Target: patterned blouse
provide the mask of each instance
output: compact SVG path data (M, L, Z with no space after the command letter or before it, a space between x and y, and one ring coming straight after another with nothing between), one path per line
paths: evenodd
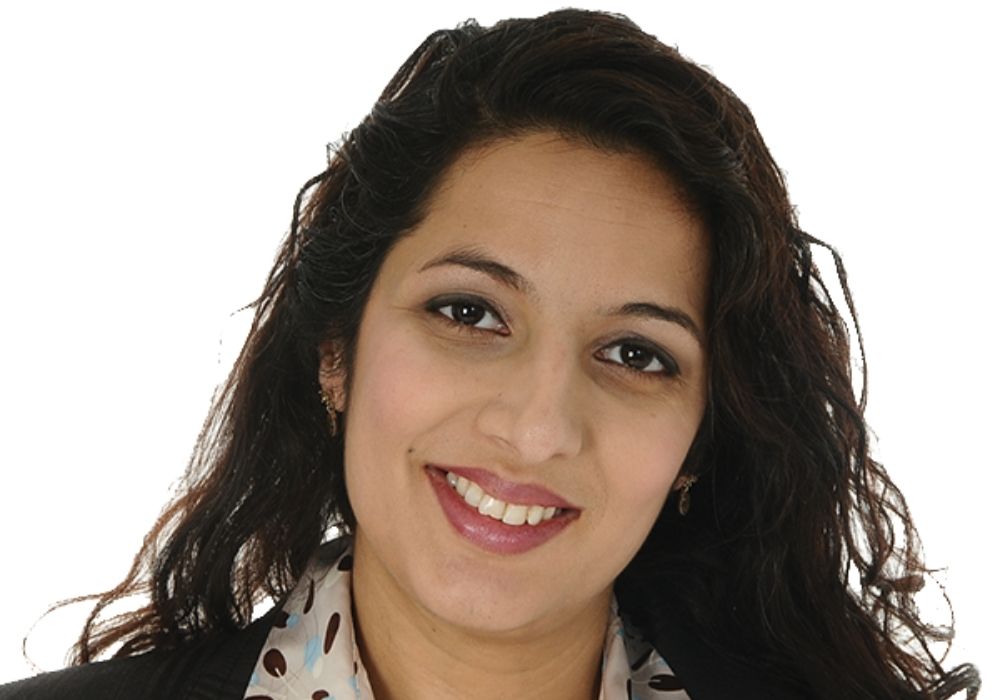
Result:
M245 700L374 700L374 696L355 641L351 611L350 572L353 560L349 549L332 564L312 563L288 598L277 621L269 633L245 692ZM664 659L622 622L613 603L604 646L600 700L691 700Z

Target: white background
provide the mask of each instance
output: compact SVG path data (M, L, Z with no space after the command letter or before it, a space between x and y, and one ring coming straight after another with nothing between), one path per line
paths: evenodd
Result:
M210 3L10 2L0 8L0 309L3 321L0 348L0 544L0 683L31 673L21 656L21 640L50 602L117 584L184 467L215 386L225 375L246 329L247 313L231 315L257 295L288 222L296 189L325 165L325 147L361 119L395 69L428 32L473 16L486 24L505 16L535 15L559 5L539 1L388 4L375 0L364 3ZM922 532L929 563L940 568L957 616L958 642L947 664L975 660L989 681L996 646L987 639L999 618L991 584L996 572L997 407L996 320L998 109L995 100L998 60L988 12L971 3L830 4L609 2L590 7L620 11L713 72L748 103L787 180L804 229L835 244L845 258L861 316L871 375L868 419L879 437L877 453L903 488ZM84 611L81 605L40 622L29 641L29 653L43 668L58 668Z

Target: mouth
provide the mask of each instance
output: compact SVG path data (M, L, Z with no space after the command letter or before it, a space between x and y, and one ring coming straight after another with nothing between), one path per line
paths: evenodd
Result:
M426 465L425 470L447 520L461 537L482 549L499 554L516 554L525 552L540 546L559 534L579 517L581 510L541 487L510 484L483 470L467 468L448 468Z
M551 520L557 513L561 514L564 509L558 507L539 504L521 504L509 503L496 496L486 493L482 485L448 470L445 474L448 483L465 501L472 508L476 509L479 513L513 526L529 525L534 526L545 520Z

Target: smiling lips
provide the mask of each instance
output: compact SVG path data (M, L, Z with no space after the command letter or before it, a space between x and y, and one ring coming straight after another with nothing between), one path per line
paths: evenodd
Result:
M509 482L483 469L460 467L440 467L428 464L426 471L447 519L461 536L488 551L504 554L514 554L524 552L539 546L553 537L576 519L581 510L542 487Z

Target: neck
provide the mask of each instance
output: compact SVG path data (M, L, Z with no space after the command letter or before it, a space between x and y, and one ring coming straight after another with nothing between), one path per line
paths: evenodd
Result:
M486 632L450 624L423 607L397 585L359 533L355 538L352 579L355 628L360 654L377 700L444 700L474 697L486 700L516 697L525 700L593 700L599 697L602 660L611 590L586 608L539 629Z

